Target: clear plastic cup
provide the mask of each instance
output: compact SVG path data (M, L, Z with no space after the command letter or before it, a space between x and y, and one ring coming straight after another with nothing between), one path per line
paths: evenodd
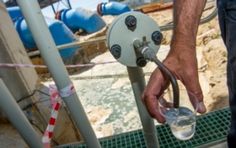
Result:
M170 127L172 133L177 139L182 140L186 140L190 139L194 136L196 125L196 113L198 106L194 108L191 104L191 102L188 97L188 95L180 95L180 103L179 108L174 108L172 104L173 104L171 100L170 102L170 99L165 99L163 98L159 99L159 106L160 112L164 118L165 118L167 123ZM197 101L198 100L194 97L197 100L191 100L194 101L196 103ZM183 90L179 91L182 92ZM182 94L184 93L179 93Z

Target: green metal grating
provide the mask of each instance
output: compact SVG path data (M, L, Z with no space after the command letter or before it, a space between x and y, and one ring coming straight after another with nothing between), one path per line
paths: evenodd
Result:
M186 148L197 147L205 144L210 143L224 139L226 139L226 134L227 136L228 129L230 122L230 112L228 108L218 110L198 117L197 120L196 132L193 138L189 140L185 141L181 141L176 139L171 133L170 129L168 125L162 125L155 127L157 128L158 136L161 148ZM134 131L117 135L110 137L100 139L100 142L102 146L102 148L146 148L146 147L143 134L141 130L136 130L138 131ZM84 144L80 144L76 143L78 144L73 144L61 146L59 147L68 148L86 148L88 147Z

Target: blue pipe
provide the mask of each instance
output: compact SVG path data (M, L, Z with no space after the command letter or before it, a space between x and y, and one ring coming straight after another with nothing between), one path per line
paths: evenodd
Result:
M29 50L37 48L36 47L36 45L34 41L31 33L24 19L22 18L18 19L15 23L15 27L26 49L27 48Z
M97 8L97 12L101 15L119 15L123 13L131 11L131 10L128 6L128 5L122 3L116 2L110 2L106 3L102 3L98 4Z
M76 39L72 32L70 30L64 23L58 20L47 18L45 18L47 24L54 40L57 46L58 45L69 43L76 41ZM36 49L37 47L32 35L27 25L25 20L23 18L16 20L15 25L16 29L24 45L28 50ZM66 49L59 50L61 57L65 59L70 58L75 54L76 48L66 48Z
M58 19L64 22L67 26L69 28L74 32L78 31L80 28L88 33L92 33L96 32L100 30L106 25L102 18L96 13L93 12L82 8L79 8L75 9L65 9L60 11L56 17Z
M8 7L7 10L10 16L14 23L17 19L19 19L17 18L23 17L23 16L19 7Z

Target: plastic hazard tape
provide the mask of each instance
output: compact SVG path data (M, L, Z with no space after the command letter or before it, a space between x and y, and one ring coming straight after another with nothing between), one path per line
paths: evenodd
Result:
M69 84L69 85L62 89L58 92L58 91L55 85L50 85L49 87L49 91L50 97L52 108L51 115L49 121L49 122L42 138L42 141L44 145L44 148L51 148L50 143L53 136L53 132L55 127L57 118L58 116L59 110L61 106L62 101L60 97L68 97L73 94L75 93L75 89L73 85L74 84Z
M27 64L23 64L7 63L0 63L0 68L4 68L2 67L7 68L47 68L47 66L45 65L39 65ZM102 65L106 64L117 63L117 61L109 61L107 62L93 63L85 64L81 64L69 65L65 65L65 67L70 68L85 67L91 67L97 65Z
M60 90L60 96L63 97L68 97L75 93L75 89L73 85L74 84L71 84L66 87Z

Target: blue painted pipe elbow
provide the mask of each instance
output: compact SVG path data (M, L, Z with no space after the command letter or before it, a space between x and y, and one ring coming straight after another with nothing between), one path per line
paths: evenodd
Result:
M31 50L37 48L36 45L36 44L30 31L28 28L27 24L26 23L26 22L23 17L21 18L16 20L15 23L15 27L20 37L20 38L24 45L26 49Z
M52 36L57 46L58 45L69 43L76 41L76 39L72 32L70 30L63 22L53 19L45 18L46 22L48 26ZM26 49L27 48L29 50L36 49L37 47L32 35L27 25L25 20L22 18L23 19L18 19L15 23L15 27ZM63 59L71 58L75 53L76 52L76 48L67 48L59 51L60 54Z
M106 3L102 3L98 4L97 8L97 12L101 15L119 15L123 13L131 11L131 10L128 6L128 5L122 3L116 2L110 2Z
M76 9L66 9L59 12L58 16L56 16L56 18L64 22L67 26L69 28L74 32L78 31L80 28L88 33L93 33L98 31L102 29L106 24L103 20L98 14L82 8L78 8Z
M76 41L76 39L73 33L63 22L56 20L53 19L49 20L48 19L47 23L49 27L49 29L56 44L56 45L60 45L68 43L71 43ZM76 48L65 48L67 49L63 49L59 50L59 52L62 58L67 59L73 57L73 54L74 56L76 52Z

